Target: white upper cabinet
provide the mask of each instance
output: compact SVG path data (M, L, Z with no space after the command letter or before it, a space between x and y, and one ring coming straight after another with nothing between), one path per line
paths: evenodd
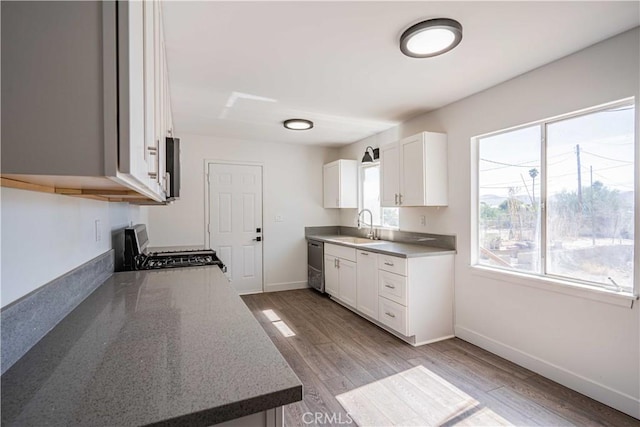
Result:
M162 27L161 2L154 0L147 1L89 2L19 2L2 4L2 52L3 56L2 131L2 184L22 188L45 189L59 193L116 201L161 202L166 198L163 184L165 139L169 132L171 117Z
M398 206L398 196L400 192L400 169L398 147L396 143L380 146L380 170L381 176L380 180L381 184L380 195L382 206Z
M446 134L429 132L423 132L394 143L385 145L380 148L381 164L381 205L386 206L446 206L448 202L448 179L447 138Z
M149 74L145 68L147 61L146 54L148 43L152 43L147 34L146 10L148 5L144 2L137 1L117 2L118 12L118 42L119 56L118 60L119 86L119 147L118 172L129 176L148 187L152 186L149 177L149 164L155 164L149 158L147 147L147 120L149 116L147 112L148 102L152 100L153 94L147 86Z
M357 208L357 161L341 159L324 165L323 170L323 195L325 208Z

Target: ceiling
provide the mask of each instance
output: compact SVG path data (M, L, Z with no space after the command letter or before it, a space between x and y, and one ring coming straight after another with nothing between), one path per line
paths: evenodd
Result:
M640 25L640 3L635 1L569 2L398 2L307 2L214 2L168 1L163 4L172 107L176 134L189 133L235 139L331 146L344 145L382 131L410 118L451 103L634 27ZM462 24L464 33L462 43L451 52L435 58L416 59L403 56L398 48L399 36L409 26L422 20L439 17L454 18ZM288 131L281 124L287 118L306 118L316 122L311 131Z

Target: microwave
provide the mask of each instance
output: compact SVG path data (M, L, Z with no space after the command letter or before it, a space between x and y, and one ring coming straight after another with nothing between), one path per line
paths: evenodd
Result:
M171 201L180 197L180 138L168 137L166 139L166 169L167 177L166 200Z

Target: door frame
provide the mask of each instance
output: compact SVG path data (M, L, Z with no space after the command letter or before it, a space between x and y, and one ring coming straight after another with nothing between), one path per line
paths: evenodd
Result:
M261 285L262 290L252 293L263 293L265 286L264 278L265 276L264 272L265 268L264 257L265 252L264 247L265 228L264 203L264 181L265 167L263 162L242 161L215 159L204 159L204 170L203 177L204 197L205 203L204 209L205 213L203 226L205 247L211 249L210 233L209 229L210 211L210 191L209 170L209 166L213 164L233 165L242 166L259 166L261 169L261 197L262 201L260 210L262 218L262 238L263 247L261 255L262 258Z

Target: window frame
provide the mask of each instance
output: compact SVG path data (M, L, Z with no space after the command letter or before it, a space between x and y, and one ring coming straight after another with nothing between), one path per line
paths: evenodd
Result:
M364 163L360 162L358 169L358 213L364 208L364 170L368 168L375 167L381 168L380 160L376 160L376 161ZM398 209L398 219L400 214L399 208L387 207L383 207L380 203L380 215L378 219L378 225L374 222L373 226L379 229L388 230L399 230L399 225L396 227L388 226L383 224L384 209ZM380 171L380 178L381 176L381 169Z
M471 138L472 153L471 158L471 236L470 240L471 246L470 267L478 275L499 280L507 280L512 283L547 289L566 294L584 296L591 299L633 307L633 302L639 298L640 288L638 266L639 232L637 228L640 206L634 205L634 264L632 291L617 292L602 285L601 283L549 273L547 255L548 244L547 215L547 168L547 128L552 124L618 107L631 107L635 108L634 139L634 191L636 203L638 198L640 167L638 163L638 107L634 96L623 99L544 119L476 136ZM480 243L479 239L480 223L480 143L482 139L516 131L539 125L541 134L540 161L540 208L541 212L540 227L540 255L541 267L538 272L531 272L480 263Z

